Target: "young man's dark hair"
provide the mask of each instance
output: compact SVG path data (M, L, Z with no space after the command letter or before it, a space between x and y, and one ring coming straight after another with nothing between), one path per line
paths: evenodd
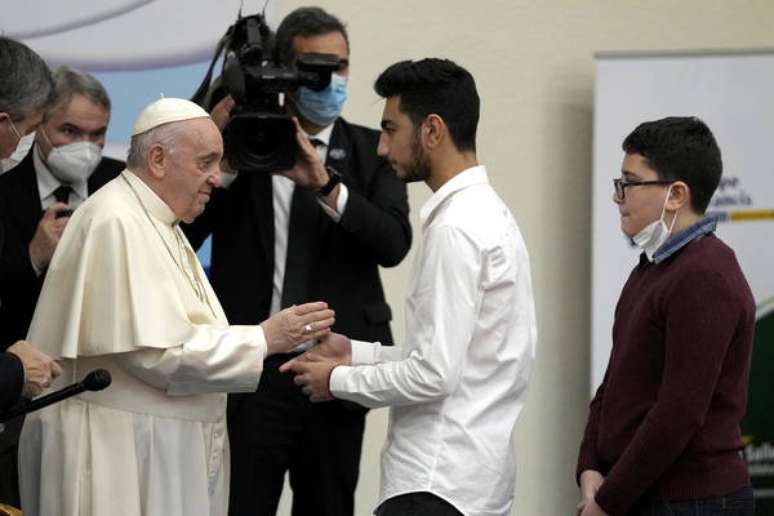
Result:
M473 76L466 70L448 59L428 58L417 61L401 61L387 68L377 79L374 86L376 93L385 98L396 96L400 96L400 110L408 115L417 127L429 114L436 114L443 119L458 150L463 151L474 151L476 147L476 132L479 119L480 102Z
M284 18L277 30L275 38L275 58L279 63L288 64L296 59L293 48L293 39L297 36L305 37L338 32L342 34L349 48L348 34L344 25L338 18L317 7L304 7L295 10Z
M658 120L641 123L624 141L622 147L627 154L638 154L644 157L660 179L667 180L683 181L689 186L691 193L691 209L700 214L705 212L712 196L719 183L722 172L721 152L711 131L703 121L695 117L669 117Z

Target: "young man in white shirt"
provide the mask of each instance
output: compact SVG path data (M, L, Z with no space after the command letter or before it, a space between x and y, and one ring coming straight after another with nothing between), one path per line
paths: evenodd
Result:
M337 334L307 353L282 366L282 370L295 372L295 381L313 401L345 399L371 407L392 406L389 431L382 457L382 483L377 516L438 515L506 516L511 512L515 472L510 436L524 402L536 341L536 325L527 251L515 220L488 182L485 168L477 163L475 137L479 114L479 100L472 75L449 60L425 59L417 62L403 61L388 68L376 81L375 91L386 99L378 152L387 158L397 175L405 182L423 181L435 192L421 210L422 246L415 263L407 305L407 340L402 349L355 341Z

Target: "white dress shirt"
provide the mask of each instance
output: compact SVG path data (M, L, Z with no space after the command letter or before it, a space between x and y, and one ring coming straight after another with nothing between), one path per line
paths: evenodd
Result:
M369 407L392 406L386 443L382 453L380 502L404 493L428 491L448 501L465 515L500 516L510 515L515 479L515 466L511 442L513 428L524 402L536 341L536 325L528 255L519 229L507 207L489 185L485 169L481 166L463 171L441 187L421 209L423 245L416 257L406 307L406 343L402 350L373 343L352 342L352 367L340 366L331 371L330 390L335 397L350 400Z
M296 186L292 180L279 174L273 174L272 180L274 223L274 265L272 299L270 310L270 315L277 313L281 307L282 291L284 280L287 252L289 225L293 194ZM341 182L335 210L321 199L317 200L324 211L334 222L338 223L346 207L348 199L348 188ZM315 135L306 135L311 139L317 140L319 144L315 147L321 159L325 164L334 124L330 124ZM222 188L228 188L236 178L237 174L221 173ZM310 341L299 346L299 351L310 348Z
M44 212L50 206L56 202L54 195L54 191L64 184L55 177L43 160L41 155L39 146L35 144L33 154L33 162L36 174L38 189L41 202L41 208ZM88 186L86 180L81 180L68 185L72 190L69 197L68 208L73 210L86 200L88 196Z

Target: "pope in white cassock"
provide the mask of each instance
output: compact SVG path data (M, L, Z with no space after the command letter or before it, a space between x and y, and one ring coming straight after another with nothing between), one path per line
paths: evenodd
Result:
M97 367L109 370L113 384L106 390L81 394L28 416L20 442L20 483L25 516L151 515L178 516L199 514L226 515L228 500L229 454L225 418L226 392L255 391L266 356L292 349L303 341L326 334L334 316L324 303L312 303L283 310L259 326L229 326L219 303L177 221L189 222L202 212L212 189L219 184L222 141L218 128L205 111L189 101L169 98L154 102L141 113L135 125L127 165L128 169L80 206L71 219L50 264L28 338L43 351L60 360L64 371L54 389L75 382Z

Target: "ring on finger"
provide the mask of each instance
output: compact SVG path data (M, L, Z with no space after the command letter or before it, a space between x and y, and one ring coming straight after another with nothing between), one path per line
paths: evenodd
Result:
M311 333L313 330L311 324L306 324L303 328L303 332L306 334Z

